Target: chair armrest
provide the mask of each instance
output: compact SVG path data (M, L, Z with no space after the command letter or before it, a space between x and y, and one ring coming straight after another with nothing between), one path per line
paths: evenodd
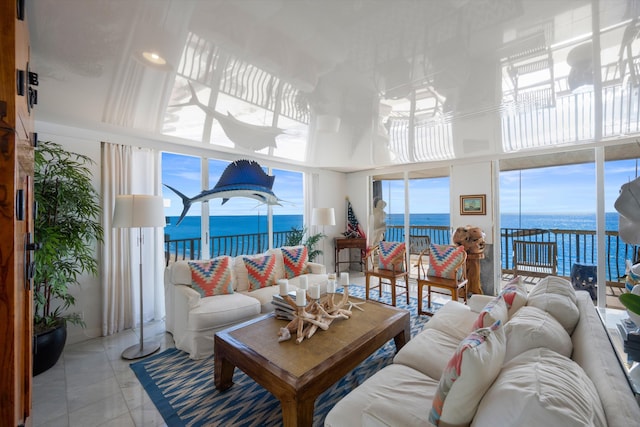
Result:
M315 274L326 274L326 266L322 264L313 262L308 262L307 265L308 268L310 273Z
M471 310L475 312L480 313L485 306L496 297L495 296L474 294L469 299L467 303Z
M181 300L185 303L189 310L197 307L200 305L201 295L195 290L189 286L185 285L174 285L176 289L175 296L177 301Z
M175 341L181 340L188 328L189 314L191 310L199 305L200 301L200 294L189 286L185 285L170 285L174 287L173 316L173 328L172 333Z

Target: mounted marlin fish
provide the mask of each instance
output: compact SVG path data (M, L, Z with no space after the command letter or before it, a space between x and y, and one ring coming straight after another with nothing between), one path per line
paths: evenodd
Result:
M224 205L231 197L242 197L251 198L268 205L280 205L280 199L273 193L272 188L274 182L275 176L270 176L266 174L257 162L246 160L239 160L230 164L226 167L219 180L213 189L204 191L194 197L190 198L171 186L163 184L181 197L183 204L183 210L176 225L179 225L187 213L193 203L206 201L216 198L221 198Z

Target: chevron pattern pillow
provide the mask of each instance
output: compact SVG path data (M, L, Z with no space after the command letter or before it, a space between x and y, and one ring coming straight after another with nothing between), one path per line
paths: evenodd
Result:
M442 245L430 244L429 259L429 263L427 275L451 279L455 279L455 268L464 258L466 254L463 246ZM460 269L458 275L461 275L462 271Z
M300 245L302 246L286 247L282 247L281 250L283 256L283 260L285 272L285 278L290 279L301 275L307 272L308 250L306 246Z
M275 274L276 260L274 255L269 254L261 257L243 257L244 263L248 273L249 285L249 290L255 290L266 287L271 286L276 284Z
M233 294L232 271L230 265L231 260L228 256L225 256L206 261L188 261L191 272L191 287L200 293L201 297L229 294Z
M471 422L482 398L500 372L506 353L506 344L504 331L499 321L488 328L482 328L470 333L466 338L461 341L442 373L438 387L434 397L429 415L429 420L434 426L445 425L468 426Z
M398 272L404 272L404 266L405 244L404 242L393 242L381 241L379 244L379 269L394 270Z

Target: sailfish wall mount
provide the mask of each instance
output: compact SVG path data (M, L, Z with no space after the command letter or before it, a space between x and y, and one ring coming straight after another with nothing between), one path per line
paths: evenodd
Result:
M275 177L266 174L262 168L257 162L248 160L237 160L227 166L213 189L203 191L194 197L188 197L178 190L166 184L163 184L175 193L182 199L183 205L183 210L176 225L179 225L189 210L192 204L196 202L201 202L216 198L221 198L224 205L231 197L244 197L253 199L268 205L280 205L281 200L273 193L272 188L274 183Z

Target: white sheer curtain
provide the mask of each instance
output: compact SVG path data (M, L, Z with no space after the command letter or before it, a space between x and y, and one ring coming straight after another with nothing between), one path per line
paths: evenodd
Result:
M114 229L111 224L116 195L124 194L160 194L160 154L154 150L139 148L102 142L102 192L104 239L104 250L102 254L102 334L106 336L137 325L139 318L139 266L138 229ZM164 267L163 250L164 235L162 228L143 228L143 302L144 310L143 317L145 321L162 319L164 315L163 271Z

